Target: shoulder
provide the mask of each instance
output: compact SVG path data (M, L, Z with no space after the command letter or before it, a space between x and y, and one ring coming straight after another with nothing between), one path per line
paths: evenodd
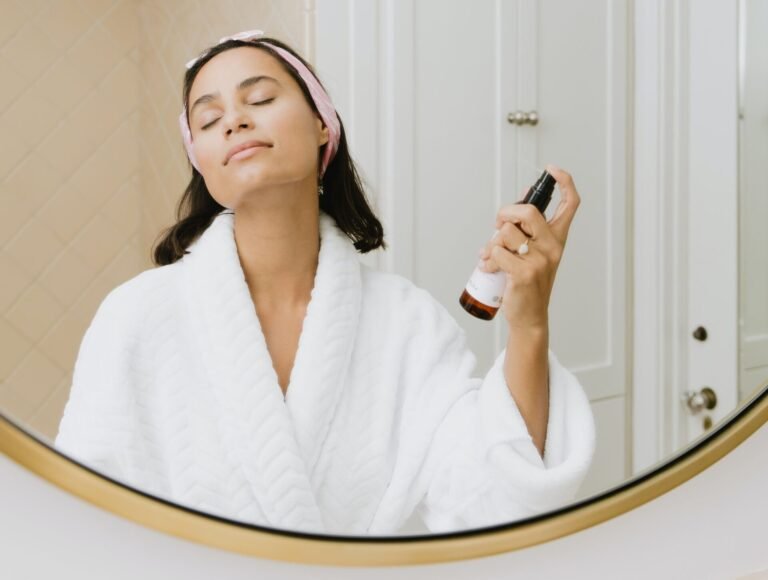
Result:
M145 270L114 287L104 299L112 303L127 304L144 302L160 294L164 294L177 284L180 262Z
M146 319L146 313L154 308L160 302L166 301L175 291L179 271L178 262L170 265L145 270L112 288L104 297L98 307L93 321L111 325L118 325L124 328L133 325Z
M398 274L377 270L365 264L361 264L361 275L364 297L393 301L406 305L417 306L429 303L434 299L429 292L418 286L406 277Z
M381 307L381 311L400 321L406 320L423 329L430 331L437 330L464 333L462 328L444 305L427 290L419 286L409 279L398 274L376 270L361 263L361 273L363 292L363 300L368 302L370 306L374 304Z

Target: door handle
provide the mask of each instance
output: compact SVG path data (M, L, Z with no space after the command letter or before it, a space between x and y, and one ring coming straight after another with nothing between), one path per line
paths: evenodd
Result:
M692 413L695 414L705 409L711 410L717 405L717 396L712 388L705 386L699 391L686 391L681 397L684 402Z

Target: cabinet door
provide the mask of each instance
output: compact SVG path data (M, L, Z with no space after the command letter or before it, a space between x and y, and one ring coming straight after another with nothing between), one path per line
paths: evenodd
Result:
M540 0L535 3L520 0L519 59L517 89L522 110L535 110L539 117L538 125L517 127L508 132L509 140L517 140L520 162L542 164L550 161L572 173L582 201L571 228L550 304L552 328L552 347L566 366L575 371L593 401L624 395L627 389L627 335L631 325L627 311L628 267L631 246L628 209L630 190L627 179L628 125L627 87L629 79L628 52L630 22L626 2L594 0ZM553 198L550 211L555 211L556 202Z
M768 27L768 3L760 0L743 0L740 10L740 42L743 47L741 54L742 79L738 133L739 143L739 247L740 303L739 322L739 384L738 400L742 401L766 383L768 375L768 260L765 255L768 248L768 229L764 226L768 211L768 188L765 183L764 169L768 163L768 61L768 37L764 32Z
M579 0L540 0L534 3L522 0L516 4L518 27L517 66L502 71L517 70L515 87L519 109L538 113L537 125L511 126L507 134L511 151L518 150L519 175L531 180L529 166L551 162L571 172L583 201L572 224L550 304L551 346L563 363L577 375L592 401L598 428L596 456L586 487L593 492L618 483L630 475L627 450L627 400L631 356L628 349L632 312L627 309L632 245L629 211L631 207L627 168L629 107L631 16L625 1ZM553 199L548 215L555 210L557 200Z
M457 301L475 265L479 248L492 236L497 209L518 200L549 161L571 173L583 198L557 276L550 306L550 341L559 359L578 376L593 402L615 399L607 425L617 433L599 433L600 441L624 440L624 405L627 380L627 232L627 100L629 24L626 1L568 0L473 1L463 0L321 0L317 1L317 67L340 96L345 115L367 127L377 118L375 147L370 147L369 129L353 135L351 150L360 142L363 173L369 177L391 249L378 259L378 267L406 276L440 300L467 332L469 343L478 358L477 376L482 376L506 343L506 321L501 313L491 322L477 320L463 311ZM625 466L624 446L598 449L594 472L616 478L616 465ZM537 111L538 125L508 123L508 113ZM556 193L546 214L551 218L560 199Z

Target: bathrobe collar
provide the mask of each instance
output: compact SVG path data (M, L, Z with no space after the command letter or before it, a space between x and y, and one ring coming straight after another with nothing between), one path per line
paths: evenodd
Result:
M219 213L182 259L185 276L184 291L209 382L220 405L218 426L231 461L243 471L267 519L276 527L325 529L315 495L321 483L315 468L342 393L358 325L361 299L360 261L351 240L339 229L333 218L321 210L319 228L321 238L316 275L304 321L286 395L282 393L240 262L234 236L234 214L228 209Z

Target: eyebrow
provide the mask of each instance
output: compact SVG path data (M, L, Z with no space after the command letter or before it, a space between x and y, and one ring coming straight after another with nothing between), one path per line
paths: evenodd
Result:
M275 78L265 75L259 75L246 78L237 85L237 90L241 91L263 80L269 80L274 82L279 85L281 84ZM196 106L205 103L215 100L220 94L220 92L210 94L206 94L198 98L194 103L190 109L189 116L191 117Z

